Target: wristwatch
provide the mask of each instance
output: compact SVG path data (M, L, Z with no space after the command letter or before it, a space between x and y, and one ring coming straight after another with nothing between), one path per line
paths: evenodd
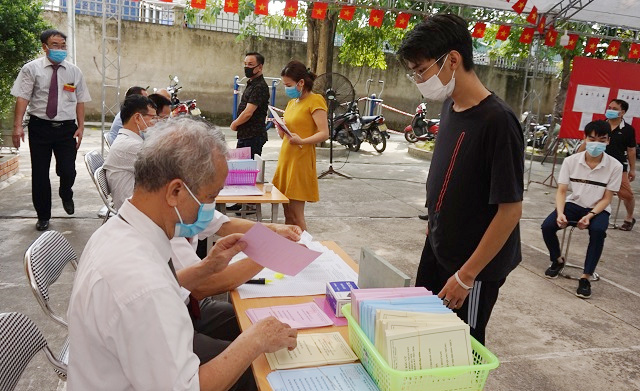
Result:
M588 213L595 215L593 216L597 215L597 213L593 211L589 211Z

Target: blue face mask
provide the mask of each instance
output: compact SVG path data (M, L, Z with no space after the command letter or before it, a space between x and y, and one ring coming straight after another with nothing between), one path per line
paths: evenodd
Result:
M301 92L297 90L297 85L293 86L290 87L286 86L285 87L285 92L287 96L293 99L299 98L301 96Z
M190 190L185 183L185 187L193 198L200 206L198 211L197 220L191 224L185 224L182 219L177 207L174 208L179 218L180 222L175 224L175 228L174 237L184 237L189 238L197 235L205 229L213 219L215 212L215 203L205 204L201 203Z
M60 63L65 60L65 59L67 55L67 50L49 49L48 56L48 57L52 62L56 63Z
M606 109L605 115L607 119L614 119L619 118L620 113L618 112L620 111L614 110L608 109L607 111Z
M602 142L587 142L586 145L586 151L593 157L597 157L599 156L605 151L607 144Z

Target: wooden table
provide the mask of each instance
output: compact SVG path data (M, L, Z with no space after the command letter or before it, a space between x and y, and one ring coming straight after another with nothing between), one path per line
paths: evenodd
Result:
M236 289L231 292L231 299L242 331L246 330L252 324L246 314L246 309L279 305L300 304L310 302L315 298L321 297L324 298L325 294L312 296L286 297L278 297L241 299ZM264 354L263 354L252 363L252 366L258 389L262 391L272 391L266 377L272 371L268 363ZM359 267L334 241L327 241L321 243L337 254L352 268L357 272ZM348 340L348 330L347 326L328 326L330 327L313 328L301 330L298 333L340 332L347 342Z
M256 212L258 221L262 220L260 209L262 204L271 203L272 207L272 222L275 223L278 221L278 205L281 204L289 203L289 199L274 186L273 189L270 193L263 193L263 195L255 196L220 196L216 197L216 208L222 213L226 215L226 204L258 204ZM259 183L255 185L259 190L263 191L264 184Z

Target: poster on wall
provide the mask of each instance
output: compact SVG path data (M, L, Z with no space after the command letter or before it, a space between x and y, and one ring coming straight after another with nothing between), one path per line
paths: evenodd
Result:
M604 115L609 102L614 99L623 99L629 103L629 109L624 117L626 122L631 124L636 130L636 139L640 144L640 64L610 61L583 57L575 57L567 94L559 138L567 138L580 139L584 138L584 126L592 120L606 119Z

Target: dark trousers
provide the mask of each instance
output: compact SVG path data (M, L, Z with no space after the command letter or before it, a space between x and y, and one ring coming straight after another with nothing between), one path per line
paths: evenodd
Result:
M589 236L589 242L586 254L584 268L584 274L593 275L602 253L606 236L606 232L609 222L609 213L604 211L592 217L588 226ZM550 258L552 262L558 259L561 255L561 251L557 233L560 229L557 224L557 212L555 209L544 221L541 227L544 240L550 254ZM576 222L590 212L591 208L585 208L570 202L566 202L564 210L565 215L571 226L576 226Z
M206 298L200 302L200 319L193 320L194 332L193 351L200 358L201 365L209 361L222 353L241 332L237 321L233 307L230 303L213 300L209 298ZM230 390L236 391L250 391L257 390L257 386L251 368L248 368Z
M60 179L59 196L64 201L72 200L73 196L72 188L76 177L75 163L76 155L76 141L73 136L77 128L75 121L56 122L43 120L32 116L28 124L29 142L32 171L32 200L39 219L49 220L51 216L51 186L49 174L52 152L55 156L56 162L56 173Z
M262 149L264 145L268 139L266 130L262 135L244 139L238 139L236 148L251 147L251 158L253 159L256 154L262 156Z
M497 300L500 287L503 285L506 279L498 281L475 281L472 289L461 307L453 311L466 323L470 326L471 335L482 344L484 345L485 341L486 328L493 308ZM442 290L448 280L453 274L445 269L438 261L427 237L418 269L416 280L416 286L421 286L426 288L436 295Z

